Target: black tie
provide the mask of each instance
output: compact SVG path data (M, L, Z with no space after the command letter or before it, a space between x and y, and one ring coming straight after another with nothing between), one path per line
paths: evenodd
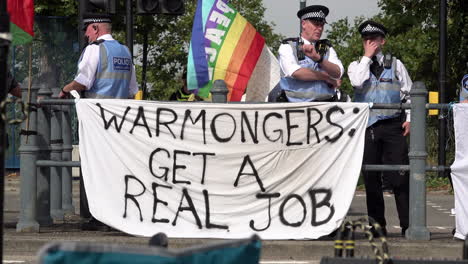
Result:
M370 66L370 70L372 74L378 78L379 78L383 70L383 68L378 61L377 57L375 56L373 56L372 59L372 64Z

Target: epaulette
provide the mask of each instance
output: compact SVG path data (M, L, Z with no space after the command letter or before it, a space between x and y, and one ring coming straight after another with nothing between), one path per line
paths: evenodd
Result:
M294 37L290 38L287 38L282 40L281 43L284 44L288 44L288 42L298 42L299 40L299 38L297 37L294 38Z
M322 56L326 56L325 55L329 49L332 45L330 41L327 39L320 39L322 40L318 40L315 44L315 48L317 52L318 53Z
M296 58L300 61L305 59L305 55L302 49L303 43L304 45L302 38L300 37L294 37L292 38L287 38L282 40L282 44L288 44L292 46L294 50L294 46L295 47L294 54Z
M101 39L94 41L89 44L90 45L94 45L92 44L98 45L104 42L106 40L102 39Z
M325 45L329 47L332 47L332 44L330 40L326 39L321 39L316 42L317 43L320 45Z

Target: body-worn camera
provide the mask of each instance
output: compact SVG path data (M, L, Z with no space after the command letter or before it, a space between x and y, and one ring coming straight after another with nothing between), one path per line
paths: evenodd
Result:
M315 48L316 52L320 54L322 57L325 56L328 51L331 46L332 48L331 42L327 39L320 39L322 40L318 40L315 44Z
M297 57L298 61L304 60L305 59L305 55L303 51L302 47L304 43L301 37L296 37L298 38L287 38L282 40L282 44L287 44L290 42L294 42L295 44L295 54Z
M294 42L295 44L295 52L298 60L300 61L305 59L305 55L303 50L302 48L304 44L304 42L301 37L296 37L298 38L289 38L282 40L282 44L288 44L288 42ZM331 42L327 39L320 39L322 40L318 40L315 44L315 49L322 57L325 56L328 51L331 46L332 48Z

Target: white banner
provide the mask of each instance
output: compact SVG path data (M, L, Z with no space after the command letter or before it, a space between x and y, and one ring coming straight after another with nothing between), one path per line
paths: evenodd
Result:
M467 128L468 120L468 103L464 103L460 104L456 104L453 108L455 140L455 160L451 167L451 174L455 198L455 210L456 230L455 237L464 240L468 234L468 201L467 197L468 189L468 132Z
M169 237L242 238L257 232L263 239L313 239L328 234L340 226L351 204L361 168L365 130L369 112L367 104L347 103L222 104L83 99L76 103L79 120L80 154L85 187L92 215L103 223L133 235L150 236L158 232L165 232Z

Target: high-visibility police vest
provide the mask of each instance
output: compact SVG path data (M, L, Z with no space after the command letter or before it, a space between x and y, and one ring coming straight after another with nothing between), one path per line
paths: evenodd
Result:
M468 100L468 74L466 74L462 79L461 83L460 98L460 102L464 100Z
M85 98L112 98L127 99L129 96L129 88L132 70L133 70L132 63L132 57L127 47L114 40L106 40L98 43L99 47L99 62L94 82L91 88L85 92Z
M384 70L378 78L370 72L370 78L364 82L361 89L355 88L355 102L391 103L401 103L400 91L401 89L401 83L396 76L396 58L392 56L392 62L390 67L384 67ZM399 109L371 109L370 112L367 126L370 126L380 120L394 118L399 116L401 112Z
M325 81L306 81L298 80L294 78L290 77L282 77L280 80L280 85L282 90L284 90L287 97L290 102L322 101L331 99L335 94L335 90L329 87ZM316 71L321 71L320 64L315 62L310 58L306 56L304 60L298 60L298 64L299 64L301 68L307 68ZM296 45L298 44L295 42L290 42L291 47L297 60ZM329 55L329 51L328 50L323 59L328 59Z

